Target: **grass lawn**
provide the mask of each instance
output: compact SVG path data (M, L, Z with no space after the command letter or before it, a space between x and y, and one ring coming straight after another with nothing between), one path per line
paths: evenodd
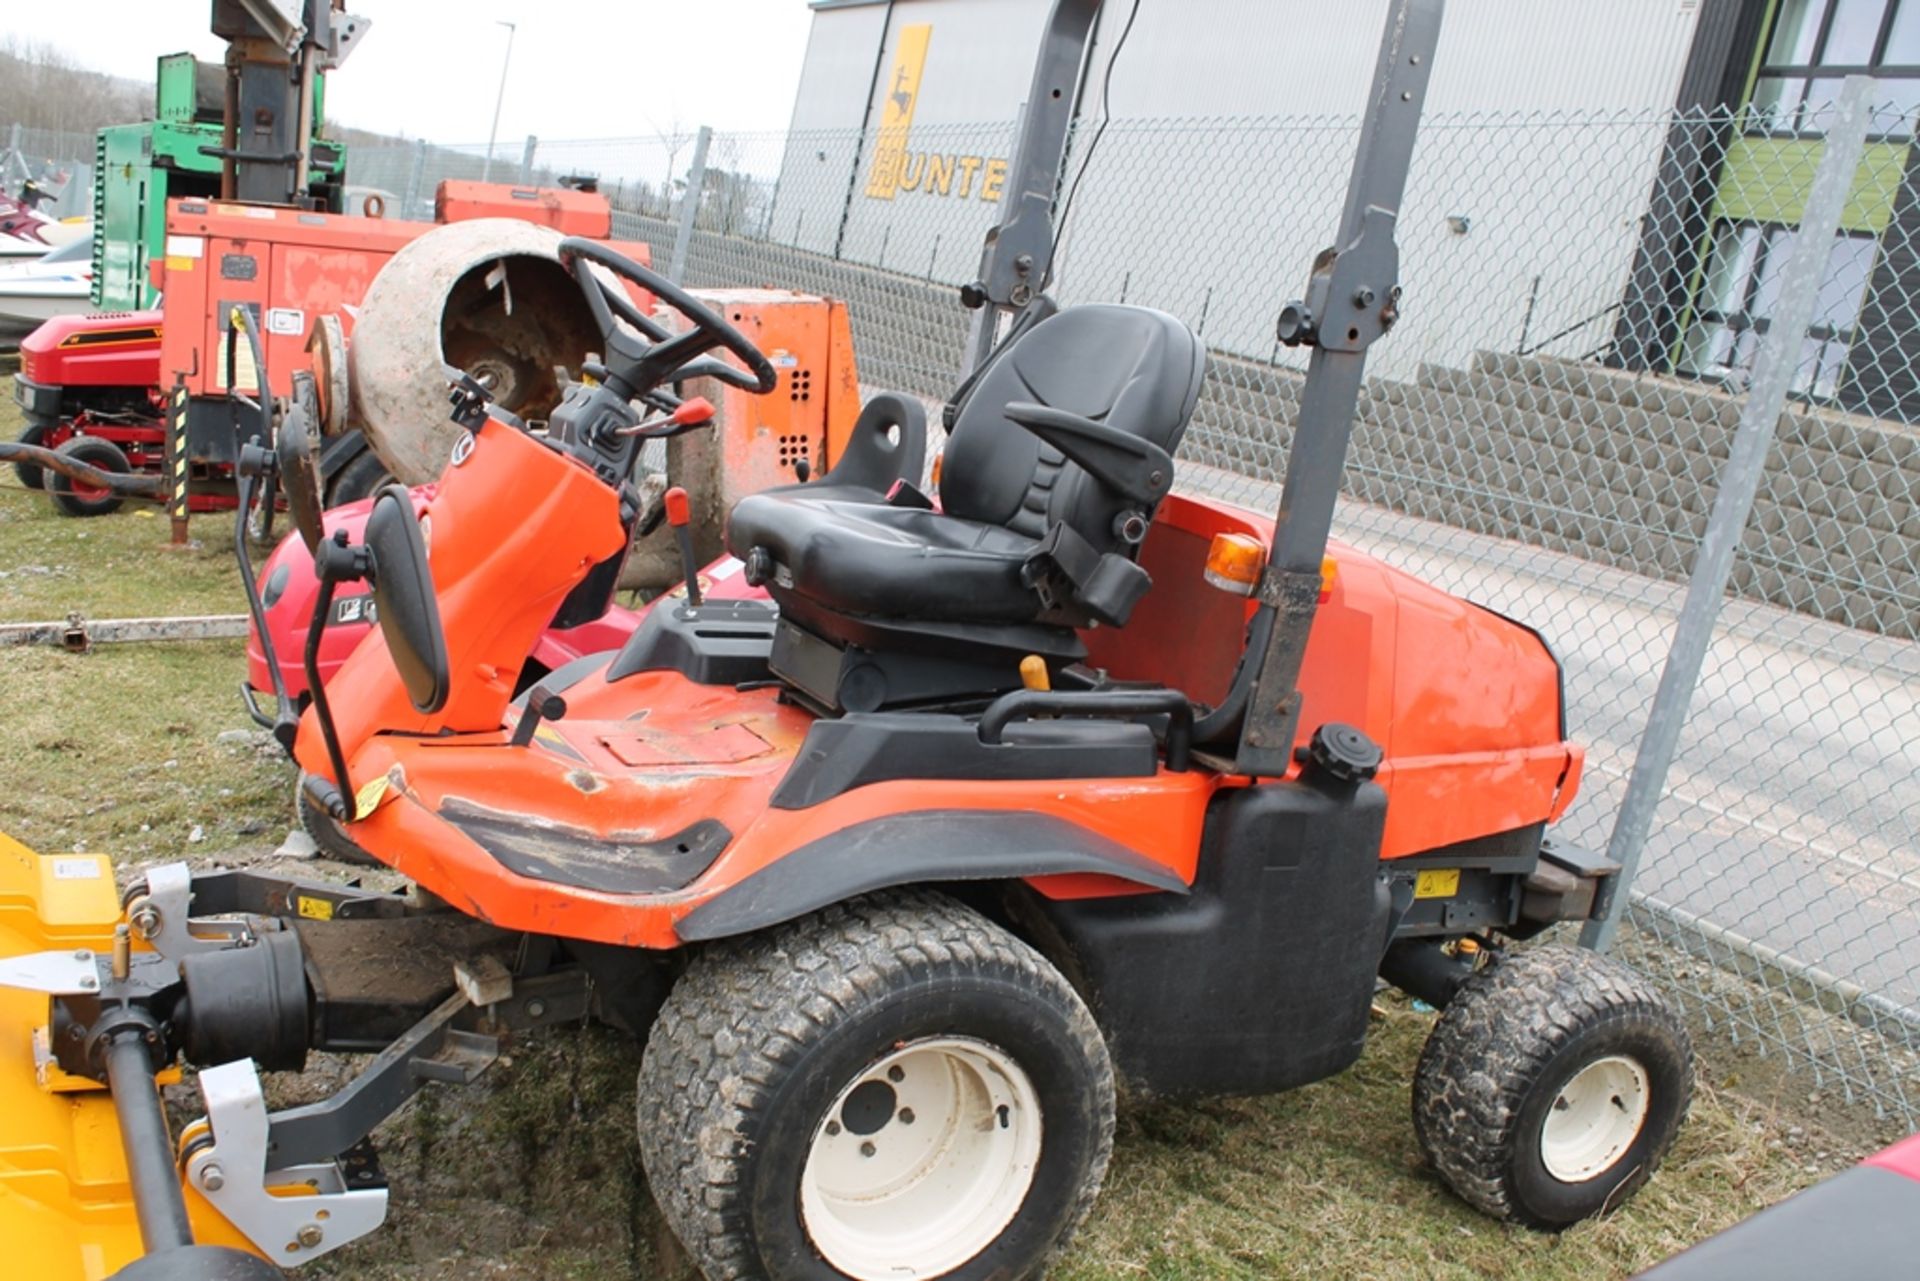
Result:
M1173 1280L1293 1276L1596 1279L1628 1275L1859 1157L1872 1143L1835 1137L1723 1088L1740 1065L1705 1049L1693 1117L1652 1185L1612 1217L1554 1236L1503 1227L1465 1208L1421 1162L1408 1117L1407 1086L1430 1016L1390 996L1362 1062L1336 1079L1272 1099L1125 1107L1106 1192L1058 1276L1066 1281ZM374 1278L669 1278L690 1276L640 1184L632 1135L633 1047L614 1033L551 1033L519 1047L473 1091L429 1091L381 1131L395 1202L389 1227L311 1270L317 1274ZM284 758L222 732L252 728L234 694L245 667L239 641L103 646L85 657L44 649L0 649L0 828L42 850L106 850L126 864L165 859L261 858L288 828L291 771ZM132 505L112 517L81 521L56 516L43 495L22 492L0 471L0 623L60 618L75 609L93 618L238 612L242 607L228 550L231 517L195 517L201 551L165 552L166 521ZM344 1065L333 1063L331 1080L275 1081L281 1098L338 1085ZM17 431L9 397L0 413L0 435Z

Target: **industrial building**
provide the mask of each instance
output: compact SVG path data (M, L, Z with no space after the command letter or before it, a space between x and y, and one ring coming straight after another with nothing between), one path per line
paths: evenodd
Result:
M1476 350L1542 348L1612 364L1741 385L1767 323L1772 284L1812 180L1825 104L1848 73L1880 77L1882 100L1796 392L1843 408L1911 419L1920 395L1906 372L1920 354L1920 326L1905 303L1920 224L1911 117L1920 100L1920 0L1454 0L1441 42L1423 139L1400 228L1411 306L1381 373L1405 372L1419 362L1463 365ZM1276 359L1271 326L1278 305L1299 290L1299 264L1331 226L1384 0L1354 0L1332 22L1319 0L1110 0L1101 15L1080 120L1113 119L1082 181L1083 220L1069 227L1060 291L1071 298L1130 296L1200 319L1215 349ZM785 243L948 283L967 280L997 199L1047 0L818 0L787 146L762 234ZM1081 129L1065 173L1077 174L1091 129ZM1571 227L1580 227L1578 260L1567 253Z

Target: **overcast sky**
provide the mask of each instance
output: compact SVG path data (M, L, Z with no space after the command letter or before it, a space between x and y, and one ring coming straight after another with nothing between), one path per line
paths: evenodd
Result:
M725 130L783 129L788 122L812 16L804 0L476 0L454 3L414 0L350 0L349 9L371 20L371 30L328 86L328 115L343 124L451 143L486 141L509 34L496 20L516 22L498 137L504 140L620 137L685 131L703 123ZM188 49L205 60L219 58L224 46L209 33L210 4L203 0L83 0L68 4L8 0L0 32L59 46L91 68L150 82L157 55Z

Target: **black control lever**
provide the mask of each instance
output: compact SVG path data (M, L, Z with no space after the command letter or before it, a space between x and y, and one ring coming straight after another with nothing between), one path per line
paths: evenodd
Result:
M696 608L704 604L698 577L698 566L690 529L690 502L686 489L674 485L663 494L663 507L668 521L673 528L680 553L688 604Z
M515 747L525 747L530 744L542 720L558 720L566 716L567 706L563 698L548 691L544 686L536 684L527 696L525 708L521 714L509 743Z

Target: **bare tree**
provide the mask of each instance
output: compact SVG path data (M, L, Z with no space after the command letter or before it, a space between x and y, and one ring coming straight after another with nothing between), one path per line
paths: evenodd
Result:
M86 70L66 52L51 44L22 41L10 36L0 41L0 128L17 123L25 129L54 131L88 137L105 125L137 121L152 114L153 88L135 81Z

